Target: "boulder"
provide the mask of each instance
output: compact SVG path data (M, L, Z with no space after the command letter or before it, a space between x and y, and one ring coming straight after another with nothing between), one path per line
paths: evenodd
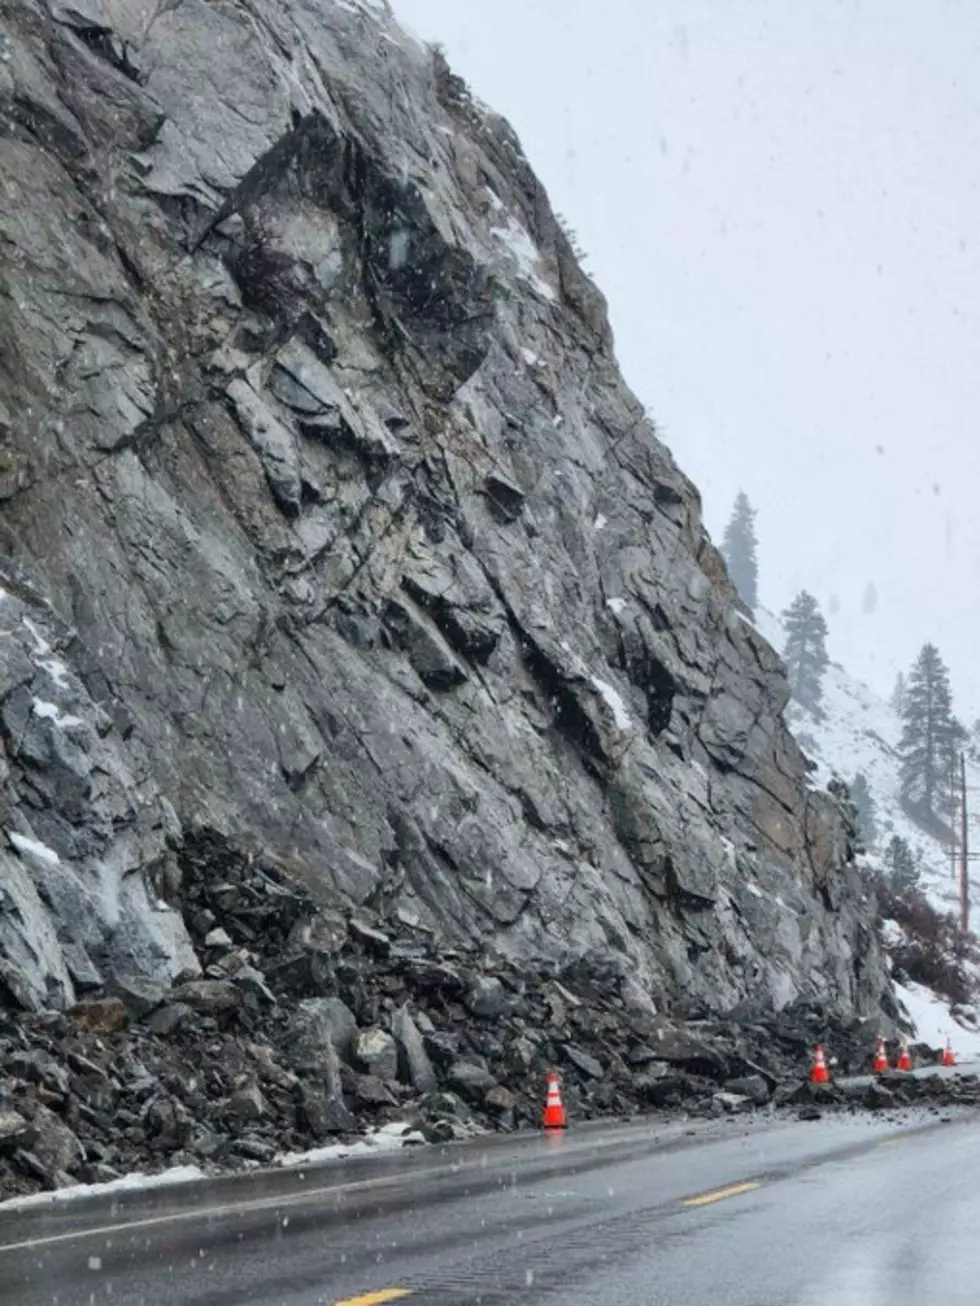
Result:
M597 1059L577 1046L570 1044L566 1044L561 1047L565 1057L578 1069L587 1076L594 1079L601 1079L605 1073L603 1066Z
M162 1037L169 1037L189 1021L193 1020L194 1012L189 1004L183 1002L168 1004L158 1008L149 1015L146 1020L146 1026L153 1033Z
M348 1059L352 1052L352 1043L357 1030L355 1018L349 1009L338 997L306 999L300 1002L290 1022L285 1042L293 1059L300 1065L318 1066L325 1063L328 1044L341 1059Z
M398 1073L398 1049L394 1038L380 1027L373 1027L356 1034L353 1045L354 1061L368 1074L374 1075L383 1080L396 1080Z
M217 1015L236 1010L240 1007L242 1000L242 993L233 982L225 980L201 979L189 981L174 988L171 995L172 1001L183 1005L200 1014Z
M91 1031L105 1035L119 1032L126 1026L128 1019L126 1008L122 1000L116 996L107 998L85 1000L72 1007L68 1013L76 1023Z
M500 1015L506 1003L506 995L501 981L495 977L481 977L474 981L465 996L464 1000L468 1010L475 1016L486 1019L493 1019Z
M767 1081L760 1075L756 1074L731 1079L725 1082L724 1087L725 1092L742 1096L749 1099L754 1105L763 1105L769 1101L770 1091Z
M261 1091L255 1083L241 1085L232 1094L229 1100L229 1110L237 1119L248 1122L260 1120L267 1114L267 1104Z
M471 1062L458 1061L450 1065L447 1078L450 1085L464 1097L471 1101L479 1101L484 1099L486 1093L497 1085L497 1081L487 1069Z
M37 1139L40 1131L39 1126L28 1120L17 1111L9 1107L0 1106L0 1156L9 1157L19 1149L30 1150Z
M392 1029L398 1051L399 1078L420 1093L427 1094L433 1092L437 1087L436 1073L426 1051L424 1041L406 1005L393 1014Z

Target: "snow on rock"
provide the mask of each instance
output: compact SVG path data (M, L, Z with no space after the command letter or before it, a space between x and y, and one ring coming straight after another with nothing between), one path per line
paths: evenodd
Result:
M157 1174L130 1173L113 1180L98 1184L79 1184L58 1190L9 1199L0 1203L0 1210L9 1211L55 1205L89 1196L154 1189L197 1180L204 1178L204 1173L199 1167L192 1165L182 1165Z
M32 707L33 714L39 718L50 720L62 729L80 726L84 724L79 717L69 714L62 715L60 711L56 705L34 696Z
M60 858L58 853L41 842L11 830L8 835L11 842L20 853L33 856L51 866L56 866L60 864Z
M618 691L607 682L595 676L590 676L590 684L598 692L612 713L617 728L624 731L631 727L632 721L625 703Z
M552 303L557 300L556 292L539 274L540 254L525 228L511 214L504 214L502 225L491 228L491 235L501 242L517 264L519 276L524 280L541 296Z

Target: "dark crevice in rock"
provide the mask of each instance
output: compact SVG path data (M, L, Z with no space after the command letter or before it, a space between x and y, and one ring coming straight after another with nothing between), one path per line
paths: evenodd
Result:
M556 730L571 743L588 770L595 776L603 776L607 760L606 752L596 728L561 672L526 632L520 632L521 645L526 666L538 685L550 712Z

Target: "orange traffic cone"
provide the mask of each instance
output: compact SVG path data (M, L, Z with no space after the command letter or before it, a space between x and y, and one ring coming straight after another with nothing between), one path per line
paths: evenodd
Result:
M889 1069L886 1050L885 1041L884 1036L878 1036L875 1056L873 1066L873 1074L880 1074L886 1073Z
M546 1099L543 1113L542 1126L545 1130L560 1129L566 1128L566 1113L560 1094L558 1076L552 1071L548 1071L546 1077L547 1086Z
M913 1070L912 1062L907 1041L903 1041L901 1052L897 1064L897 1070L907 1072Z
M815 1049L814 1056L814 1062L811 1070L810 1081L814 1084L825 1084L829 1083L829 1074L822 1046L818 1045Z
M948 1036L941 1060L941 1064L946 1067L955 1065L955 1056L952 1049L950 1039Z

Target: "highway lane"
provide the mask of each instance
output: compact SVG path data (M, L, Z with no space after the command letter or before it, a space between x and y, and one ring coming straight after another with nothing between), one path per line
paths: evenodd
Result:
M181 1306L307 1306L352 1302L365 1306L400 1300L457 1306L554 1301L567 1305L684 1302L690 1306L807 1306L818 1301L878 1306L878 1279L896 1296L895 1266L902 1266L930 1302L938 1274L945 1302L980 1300L980 1267L974 1263L980 1199L970 1196L980 1154L980 1119L905 1111L888 1120L865 1115L827 1117L814 1124L760 1117L693 1125L594 1127L555 1136L497 1138L471 1145L420 1149L409 1155L192 1186L178 1193L161 1191L0 1215L0 1302L31 1306ZM830 1295L812 1295L831 1276Z

